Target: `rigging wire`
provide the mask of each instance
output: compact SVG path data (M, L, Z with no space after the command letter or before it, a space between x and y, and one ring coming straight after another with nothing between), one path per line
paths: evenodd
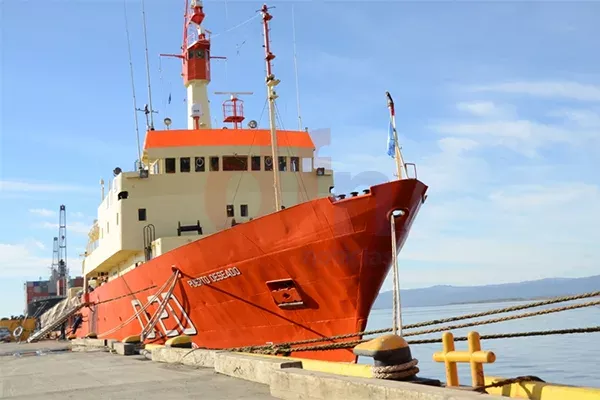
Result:
M124 9L125 27L127 39L127 44L129 60L130 68L131 81L133 102L133 109L135 125L136 136L137 142L137 147L139 166L140 170L142 168L142 164L141 149L140 140L138 119L137 112L137 104L135 92L134 77L133 69L131 48L129 31L128 26L127 10L126 5L126 0L124 0L123 5L124 5Z
M301 132L302 128L303 130L300 106L299 85L298 76L297 55L296 46L296 35L295 20L294 5L292 5L292 19L293 41L294 67L295 71L296 98L297 104L298 124L298 128Z
M145 1L143 0L141 2L142 8L143 26L145 49L146 69L148 92L149 119L150 121L149 130L154 130L153 115L154 111L152 106L151 87L150 70L148 54L148 48L147 35L146 24L145 5L144 7Z
M306 185L302 176L299 172L300 172L300 165L297 165L296 168L295 175L301 187L302 192L306 199L306 201L310 201L310 199ZM275 107L276 118L279 120L279 124L282 130L285 130L283 123L282 117L280 112L276 101L274 101ZM288 142L288 146L286 146L288 156L292 157L293 155L291 152ZM290 167L291 169L291 164Z
M166 99L164 95L165 91L164 88L164 84L162 70L162 58L159 54L158 66L159 64L159 70L160 90L160 96L162 99L162 107L164 111L165 109L165 115L168 115L167 102L167 97ZM169 91L170 93L170 89L169 87Z
M212 35L211 34L211 39L213 39L227 33L239 28L247 24L261 15L259 14L255 14L255 15L248 19L230 28L229 28L222 32Z

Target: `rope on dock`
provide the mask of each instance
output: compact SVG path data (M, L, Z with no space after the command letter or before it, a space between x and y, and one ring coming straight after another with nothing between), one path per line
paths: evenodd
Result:
M496 309L478 313L468 314L460 316L434 320L413 324L405 326L405 329L421 327L457 321L459 320L477 318L497 314L518 311L525 309L538 307L553 304L570 301L600 296L600 291L595 291L577 295L557 297L541 301L521 305L517 305L499 309Z
M422 322L403 326L405 330L457 321L510 312L553 304L599 296L600 296L600 291L594 291L577 295L565 296L519 305L459 316ZM237 348L227 349L227 350L239 352L261 352L264 354L281 354L285 352L284 348L289 350L295 345L308 344L345 339L392 332L392 328L384 328L376 330L367 330L359 332L325 337L265 345L247 346ZM412 332L403 332L404 337L444 331L474 326L501 322L581 308L600 305L600 300L595 300L589 302L542 310L526 313L491 319L418 331ZM367 340L359 341L355 340L350 342L342 342L345 343L361 343ZM292 351L297 351L295 347Z
M530 375L525 376L521 376L507 379L503 379L487 385L474 387L473 390L474 391L482 393L487 393L486 389L496 387L500 387L516 383L527 382L536 382L545 383L545 381L536 376Z
M379 379L397 380L406 378L411 377L415 375L421 370L417 367L418 359L413 359L410 361L402 364L386 366L372 366L373 377Z
M485 320L470 322L462 324L452 325L436 328L411 332L407 333L403 335L404 337L452 330L475 326L495 323L541 315L587 307L598 305L600 305L600 300L583 303L575 304L567 306L553 308L532 312Z
M311 346L297 347L279 347L273 346L268 349L256 349L254 351L262 354L279 354L283 352L289 352L318 351L342 349L352 348L358 344L371 340L369 339L351 341ZM594 327L569 329L559 330L535 331L482 335L480 339L485 340L523 337L556 335L567 334L592 333L600 332L600 325ZM407 341L408 344L429 344L442 342L442 338L433 338L431 339L424 339ZM466 336L454 338L454 341L466 341L469 339ZM249 352L249 349L234 349L231 351L244 351Z

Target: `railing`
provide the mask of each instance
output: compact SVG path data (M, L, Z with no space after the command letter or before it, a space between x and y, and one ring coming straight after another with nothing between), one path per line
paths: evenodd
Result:
M416 164L414 163L405 163L405 171L407 175L406 179L418 179L417 177L417 173ZM414 176L415 177L411 177L411 175L409 172L409 165L410 167L411 165Z
M88 244L86 248L87 255L90 255L93 251L99 247L99 239L96 240Z

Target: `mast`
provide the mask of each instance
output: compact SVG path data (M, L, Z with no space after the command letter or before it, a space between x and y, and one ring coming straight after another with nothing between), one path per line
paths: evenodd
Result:
M266 79L267 93L269 105L270 127L272 154L272 159L274 178L274 184L275 206L276 211L281 210L281 193L279 179L279 163L277 137L275 122L275 108L274 103L277 96L274 87L281 82L277 79L272 72L271 60L276 56L270 51L269 30L269 22L272 18L268 11L267 5L263 4L261 11L262 15L264 39L266 70Z
M271 53L271 49L269 41L269 21L273 18L269 12L266 4L263 4L261 11L263 19L263 32L265 39L265 61L267 68L267 76L266 80L267 86L267 98L269 101L269 124L271 128L271 150L273 166L273 187L275 191L275 211L281 210L281 189L279 185L279 155L277 151L277 132L275 126L275 100L277 96L274 89L279 83L279 79L276 79L271 69L271 60L275 59L275 54Z
M138 119L137 116L137 104L135 90L134 77L131 48L129 30L128 25L127 10L126 3L124 0L124 10L125 26L127 41L128 52L130 69L130 76L132 89L133 105L133 110L135 126L136 137L137 143L138 163L138 168L139 170L143 169L140 140Z
M144 0L141 1L142 5L143 26L145 47L146 69L148 92L148 105L145 111L146 111L148 130L154 130L153 117L154 109L153 111L152 104L151 90L150 73L148 50L147 36L146 27L146 18L145 13ZM147 120L149 116L149 121Z
M398 180L404 179L403 176L408 178L408 174L399 145L395 119L395 109L393 100L389 92L386 91L386 95L388 100L388 107L390 111L390 127L393 131L393 135L395 151L395 160L397 171Z

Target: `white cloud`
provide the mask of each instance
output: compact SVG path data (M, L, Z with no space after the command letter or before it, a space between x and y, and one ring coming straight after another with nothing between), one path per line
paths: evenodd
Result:
M600 86L582 84L577 82L561 81L548 81L532 82L520 81L487 85L475 86L468 88L472 91L479 92L495 92L551 98L565 98L574 100L596 102L600 102Z
M597 274L600 257L600 249L597 245L597 228L600 224L600 186L576 182L564 182L537 186L508 185L483 195L479 198L465 197L442 201L426 202L421 209L405 247L400 255L404 287L424 286L442 283L459 285L488 284L494 282L510 282L559 276L583 276ZM436 265L434 269L411 267L421 263Z
M49 217L57 215L56 214L56 212L51 210L45 209L41 208L43 209L29 209L29 211L30 213L45 217Z
M81 212L73 212L69 214L72 215L70 216L77 218L84 218L85 215Z
M28 241L24 243L16 244L0 243L0 253L2 256L0 260L0 277L17 277L25 279L37 279L40 275L44 278L49 274L48 269L51 265L52 261L50 257L40 257L33 251L37 248L40 249L41 243L33 241Z
M482 146L499 146L508 148L527 157L537 157L539 149L555 144L579 145L592 141L600 140L600 130L591 129L581 126L568 126L564 124L548 124L526 119L489 119L491 120L458 122L452 121L432 126L433 130L440 134L463 138L467 137ZM589 124L593 121L592 114L586 114L585 122Z
M560 109L562 110L551 111L548 115L552 117L562 118L572 123L576 126L583 128L600 129L600 110L596 109Z
M457 104L457 110L472 114L476 116L481 116L485 117L501 115L505 111L492 102L490 101L481 101L479 102L461 102Z
M510 186L491 193L490 198L494 204L506 210L520 211L525 209L528 213L530 208L549 207L566 207L579 200L586 202L600 200L600 191L598 186L576 182L567 184L563 183L550 186L536 185L526 185Z
M30 182L10 180L2 180L0 183L0 192L90 192L94 190L88 187L74 185L69 185L52 183Z
M457 155L474 149L478 147L479 143L476 141L471 139L465 138L448 137L439 140L438 145L442 150L444 152Z
M89 232L91 226L80 221L73 222L68 222L66 227L67 233L71 232L83 235L87 235ZM37 225L40 227L46 229L52 229L58 232L59 227L59 223L52 223L47 221Z

